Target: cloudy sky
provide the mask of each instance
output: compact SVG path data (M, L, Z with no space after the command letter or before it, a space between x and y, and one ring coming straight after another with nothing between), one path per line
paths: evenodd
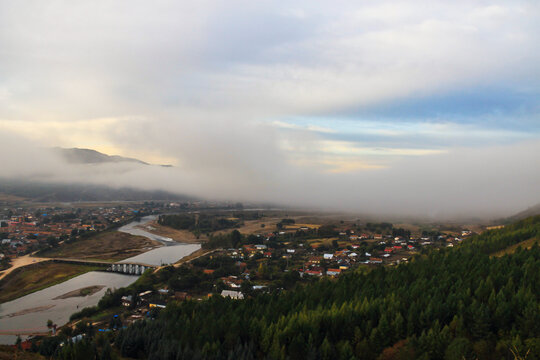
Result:
M289 2L251 1L6 1L0 2L0 144L3 155L19 155L4 162L3 175L51 180L82 181L165 189L213 198L268 201L333 209L423 214L486 214L493 217L540 203L540 4L536 1L293 1ZM174 169L98 168L67 167L43 156L41 149L54 146L92 148L106 153L135 157L148 162L174 164Z

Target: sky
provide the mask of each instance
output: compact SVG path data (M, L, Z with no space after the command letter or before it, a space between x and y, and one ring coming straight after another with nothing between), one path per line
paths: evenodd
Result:
M86 182L151 189L158 188L213 199L264 201L334 210L438 216L502 216L540 203L540 29L540 4L536 1L292 1L288 2L254 1L45 1L8 0L0 2L0 147L4 160L2 176L47 181ZM128 156L158 164L173 164L173 168L142 167L131 164L86 167L66 164L47 155L44 149L56 146L90 148L109 154Z

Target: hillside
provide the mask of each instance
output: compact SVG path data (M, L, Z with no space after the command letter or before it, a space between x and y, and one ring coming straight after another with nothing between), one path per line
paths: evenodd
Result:
M46 359L46 358L38 354L23 351L17 349L12 346L0 345L0 360L15 360L13 359L22 360L33 360Z
M540 214L540 203L538 204L520 212L508 218L509 221L515 221L527 218L528 217L538 215Z
M112 163L121 162L132 162L144 165L150 165L143 161L137 159L119 156L117 155L108 155L97 151L92 149L72 148L61 148L57 147L52 149L56 154L61 156L64 159L70 163L86 164L99 163L114 162Z
M429 252L397 267L376 267L344 275L337 280L320 280L295 290L259 295L247 300L233 300L217 296L201 302L187 301L172 303L153 321L136 322L116 335L115 345L124 357L166 359L220 359L224 358L245 359L261 358L286 359L510 359L518 358L540 359L540 249L537 245L496 258L491 254L540 235L540 215L517 222L502 229L492 230L471 238L458 247ZM167 272L148 275L147 284L155 283L152 277L167 277Z
M518 250L519 248L526 249L531 249L535 244L540 245L540 239L538 238L530 238L532 239L525 240L501 250L494 253L493 256L497 256L498 257L503 256L508 254L512 254Z

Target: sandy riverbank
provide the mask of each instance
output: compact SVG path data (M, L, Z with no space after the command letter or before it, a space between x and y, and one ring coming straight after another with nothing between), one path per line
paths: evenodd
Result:
M141 225L137 225L136 227L149 233L164 237L167 237L177 242L183 243L194 244L199 244L206 241L207 239L205 235L201 235L198 239L192 232L185 230L179 230L164 226L160 225L156 220Z
M52 300L65 299L73 297L83 297L92 295L96 293L105 287L106 286L100 285L95 285L87 287L86 287L72 291L56 297Z
M33 313L44 311L50 309L55 306L54 304L50 304L50 305L41 306L22 310L20 311L8 314L4 317L12 318L13 317L20 316L28 314Z

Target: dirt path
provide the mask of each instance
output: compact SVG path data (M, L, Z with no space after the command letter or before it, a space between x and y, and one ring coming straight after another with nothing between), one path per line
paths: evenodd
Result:
M194 260L205 256L218 251L223 250L221 249L213 249L211 250L203 249L202 248L184 257L172 265L176 268L180 267L181 265L189 263ZM166 267L167 266L160 266L155 269L154 272L155 273Z
M26 266L31 264L49 260L51 259L32 257L30 253L29 255L25 255L14 259L12 261L12 266L8 269L5 270L0 273L0 280L2 279L14 270L18 268Z

